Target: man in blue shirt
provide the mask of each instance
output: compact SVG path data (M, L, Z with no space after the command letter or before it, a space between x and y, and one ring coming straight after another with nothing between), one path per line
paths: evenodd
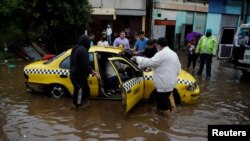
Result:
M89 33L88 36L90 40L90 46L94 46L94 41L93 43L95 36L93 33Z
M134 50L134 54L139 56L143 56L144 54L145 48L146 50L148 38L145 37L145 35L144 31L139 31L138 33L139 39L136 41Z

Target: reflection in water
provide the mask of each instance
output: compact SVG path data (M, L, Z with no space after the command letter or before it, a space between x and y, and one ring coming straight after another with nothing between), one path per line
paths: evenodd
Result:
M213 63L213 70L212 77L208 79L204 77L197 78L198 83L201 87L202 93L198 103L193 105L181 105L177 107L177 112L173 114L172 118L167 119L156 114L152 111L153 104L147 103L139 103L126 117L122 113L121 101L91 100L90 107L75 111L69 110L69 106L72 102L72 98L59 99L55 99L39 94L29 94L26 90L22 71L24 64L21 62L13 62L17 64L16 68L9 68L5 65L0 65L0 140L19 141L42 141L61 140L80 141L84 140L88 141L109 140L119 141L123 140L130 141L161 140L168 141L186 141L184 140L201 141L206 140L207 132L207 125L212 124L250 124L250 113L249 109L250 101L249 95L250 91L249 86L250 81L240 81L241 73L236 71L221 67L216 60Z

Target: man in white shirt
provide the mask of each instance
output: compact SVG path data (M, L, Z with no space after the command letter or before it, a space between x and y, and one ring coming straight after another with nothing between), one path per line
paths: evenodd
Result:
M109 45L109 43L105 40L107 39L106 35L104 35L102 36L100 41L98 41L97 46L101 46L108 47Z
M109 44L110 46L112 42L112 40L111 42L112 30L110 26L111 25L107 25L106 32L107 36L107 40Z
M116 82L117 80L117 75L114 69L109 61L107 61L106 66L105 76L111 81L115 79Z
M171 104L169 100L169 97L173 90L177 81L177 77L181 70L181 65L178 57L176 53L170 49L167 45L167 39L163 37L157 40L157 47L159 51L151 58L147 58L138 56L133 57L132 59L136 60L140 68L151 67L153 70L153 82L155 86L157 91L156 98L157 109L165 115L165 116L170 117Z

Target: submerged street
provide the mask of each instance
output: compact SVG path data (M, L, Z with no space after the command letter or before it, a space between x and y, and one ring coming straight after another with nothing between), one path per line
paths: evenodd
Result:
M212 74L211 78L206 78L205 70L202 77L196 77L195 73L198 69L199 63L197 65L194 74L201 89L201 95L196 104L192 105L178 105L176 112L172 114L172 118L168 119L159 115L152 110L154 105L152 103L142 102L137 105L125 116L123 115L121 101L99 100L91 100L89 107L83 108L76 111L70 110L71 98L57 99L50 98L41 94L31 94L27 92L24 83L23 69L27 62L19 61L10 61L6 64L0 64L0 141L44 141L61 140L80 141L84 140L89 141L105 140L124 141L144 141L148 140L169 141L184 141L188 140L197 141L207 141L207 125L235 124L250 124L250 90L249 86L250 82L249 78L242 77L242 72L223 67L217 59L213 57L212 70ZM186 54L181 52L180 57L182 64L182 68L186 69ZM193 74L193 69L189 71Z

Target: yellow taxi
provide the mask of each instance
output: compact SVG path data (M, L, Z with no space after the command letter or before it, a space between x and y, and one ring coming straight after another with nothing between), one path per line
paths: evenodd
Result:
M89 58L90 64L93 69L100 74L100 78L98 80L96 76L92 75L89 76L88 81L90 88L91 97L94 98L113 99L117 99L121 100L124 108L125 112L127 112L133 107L141 100L146 100L154 98L154 92L155 88L152 81L152 70L148 69L139 69L136 63L130 60L125 51L119 48L108 47L104 47L92 46L89 50ZM38 61L32 63L25 66L24 71L24 76L26 79L25 83L29 90L38 91L42 91L51 96L52 97L59 98L73 95L73 86L69 78L69 74L70 60L71 49L70 49L48 60ZM196 82L195 78L190 74L186 71L182 70L178 77L178 80L174 89L173 94L176 104L184 103L191 104L196 102L200 94L200 89ZM112 84L112 88L116 91L112 93L108 87L110 84L106 76L105 61L108 61L112 66L117 76L118 80L118 84ZM127 67L126 68L118 67L122 65ZM123 79L125 75L127 79Z

